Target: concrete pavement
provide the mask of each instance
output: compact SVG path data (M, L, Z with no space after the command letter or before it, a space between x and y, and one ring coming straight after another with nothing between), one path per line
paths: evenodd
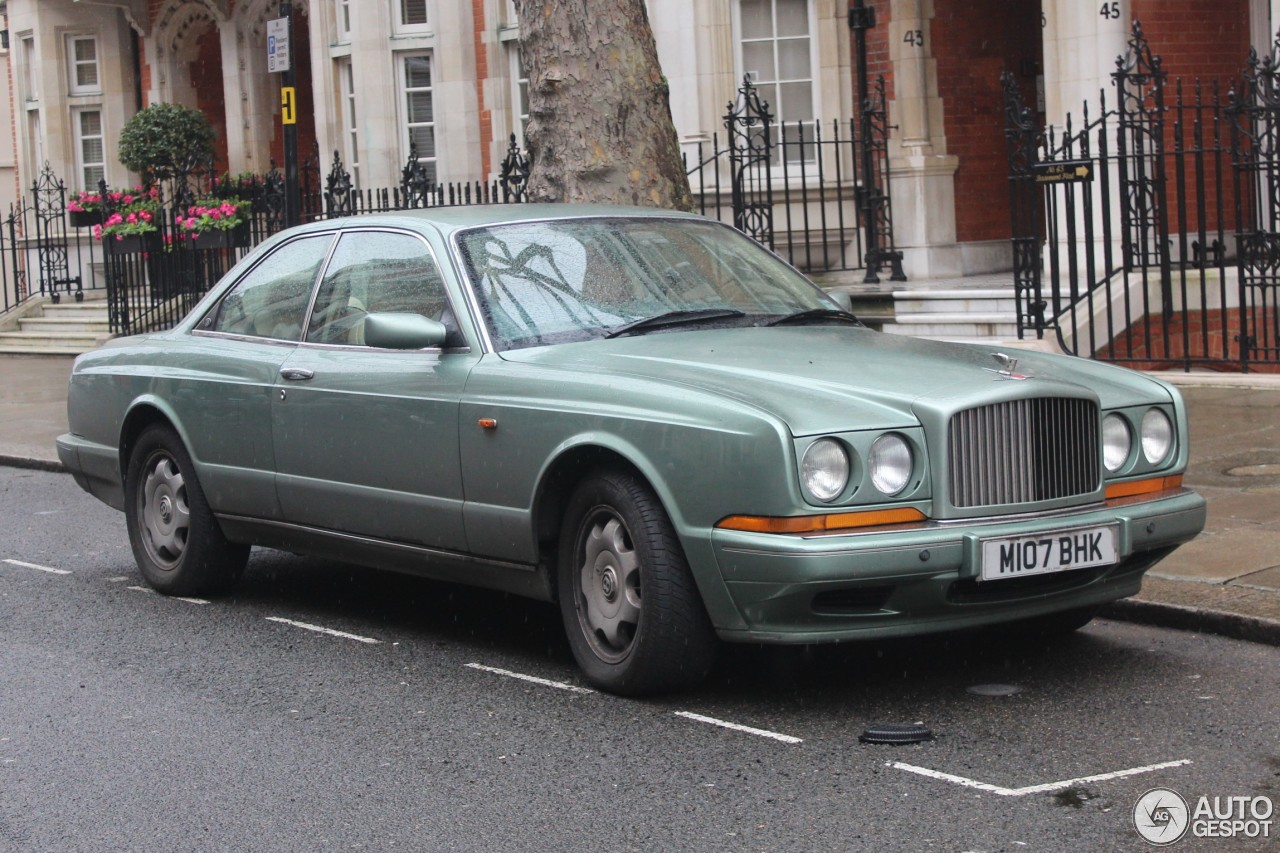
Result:
M1149 572L1139 596L1111 605L1107 616L1221 634L1280 645L1280 376L1174 372L1157 374L1179 385L1188 403L1192 440L1191 463L1185 481L1209 501L1206 531ZM66 357L28 357L0 356L0 464L60 470L53 439L66 430L66 382L73 359Z

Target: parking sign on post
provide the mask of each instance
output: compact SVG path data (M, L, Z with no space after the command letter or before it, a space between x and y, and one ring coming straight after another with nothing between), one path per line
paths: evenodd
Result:
M287 18L278 18L267 21L267 69L269 73L285 72L290 69L289 23Z

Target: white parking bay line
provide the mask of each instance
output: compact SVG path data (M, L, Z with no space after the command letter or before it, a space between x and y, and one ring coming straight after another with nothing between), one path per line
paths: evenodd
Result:
M320 626L279 617L265 617L268 621L272 621L311 631L345 639L348 639L368 644L380 644L380 640L348 633Z
M36 570L56 575L68 575L73 574L69 571L13 559L4 559L3 562L17 566Z
M166 596L174 600L196 605L206 605L210 603L209 601L202 599L190 597L174 596ZM150 594L155 594L156 591L152 588L134 585L136 586L128 586L127 589L133 591Z
M767 738L789 744L798 744L803 742L801 738L730 722L685 711L676 711L675 714L688 719L713 725L736 731Z
M1078 785L1138 775L1191 764L1192 760L1182 759L1123 770L1013 789L1001 787L955 775L899 762L888 762L886 766L931 778L1003 796L1017 797L1065 789Z
M581 694L591 694L595 691L566 683L551 680L484 665L472 662L465 664L466 667L505 677L512 678L543 686Z

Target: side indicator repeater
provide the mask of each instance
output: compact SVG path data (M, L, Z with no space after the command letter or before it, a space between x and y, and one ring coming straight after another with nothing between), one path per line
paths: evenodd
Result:
M496 419L492 418L485 417L479 418L477 422L480 427L487 430L491 430L496 429L498 424Z

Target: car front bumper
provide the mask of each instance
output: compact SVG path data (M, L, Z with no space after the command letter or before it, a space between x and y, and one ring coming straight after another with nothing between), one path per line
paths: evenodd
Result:
M722 639L743 642L811 643L922 634L983 626L1098 605L1137 593L1144 571L1204 529L1206 501L1193 491L1183 489L1152 500L1011 519L992 518L959 522L933 522L853 533L812 536L779 535L715 529L711 542L725 586L745 627L719 628ZM998 580L979 580L982 540L994 537L1048 535L1077 527L1117 524L1118 562L1109 566Z

